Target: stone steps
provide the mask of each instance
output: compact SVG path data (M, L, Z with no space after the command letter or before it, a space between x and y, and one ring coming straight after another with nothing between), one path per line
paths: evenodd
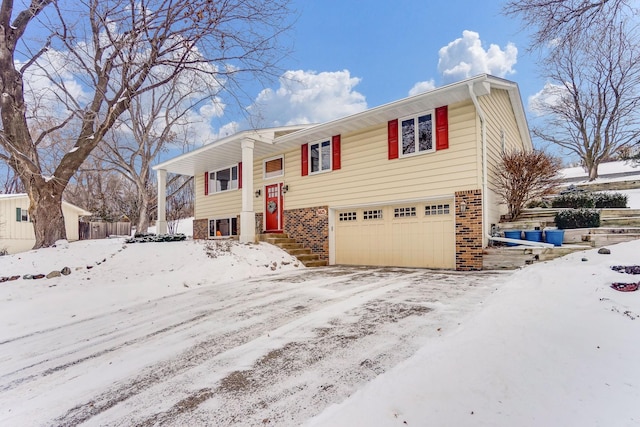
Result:
M289 237L287 233L265 233L258 235L258 240L264 242L277 246L284 250L289 254L295 257L306 267L319 267L328 265L327 260L321 260L318 255L313 253L310 249L306 248L294 239Z
M560 247L544 248L518 246L514 247L493 247L485 248L483 252L483 269L488 270L505 270L516 269L536 262L545 261L560 257L577 251L581 251L591 249L591 247L583 243L578 245L564 245Z

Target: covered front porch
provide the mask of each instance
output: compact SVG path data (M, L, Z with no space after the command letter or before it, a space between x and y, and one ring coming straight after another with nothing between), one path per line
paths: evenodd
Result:
M310 125L304 125L243 131L203 146L195 150L159 164L153 167L157 174L158 196L157 204L158 208L157 233L162 234L167 233L167 180L168 174L175 174L194 177L202 176L209 173L233 165L237 174L237 188L241 202L241 207L239 211L239 242L246 243L256 241L256 215L254 207L255 189L254 165L256 160L269 157L295 146L296 142L275 145L276 138L305 128ZM196 220L208 219L208 216L196 215ZM200 196L196 195L196 205ZM205 195L201 197L216 197Z

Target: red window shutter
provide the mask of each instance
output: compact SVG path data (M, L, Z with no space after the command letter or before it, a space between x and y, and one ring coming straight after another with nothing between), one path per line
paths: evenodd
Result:
M238 188L241 189L242 189L242 162L239 162L238 165Z
M305 144L301 146L301 175L303 176L307 176L309 171L308 166L308 144Z
M204 174L204 195L208 195L209 193L209 174L210 173L206 172Z
M436 150L446 149L449 147L448 140L448 109L446 105L442 107L436 108L435 112L436 120Z
M337 170L341 169L341 135L336 135L332 137L332 170Z
M399 155L398 136L398 119L388 121L388 159L390 160L394 159L398 159Z

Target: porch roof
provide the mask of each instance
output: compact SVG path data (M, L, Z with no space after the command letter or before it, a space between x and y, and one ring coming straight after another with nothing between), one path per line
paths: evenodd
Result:
M242 157L241 140L248 139L255 141L254 152L255 157L263 157L282 149L273 145L277 137L303 129L313 125L297 125L275 128L257 129L242 131L227 137L218 140L154 166L153 170L165 170L170 173L192 176L214 169L218 169L238 163Z

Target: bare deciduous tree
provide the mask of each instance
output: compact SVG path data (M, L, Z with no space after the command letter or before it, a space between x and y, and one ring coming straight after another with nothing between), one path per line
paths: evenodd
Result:
M522 19L526 27L533 30L531 45L536 48L543 47L558 40L563 41L568 38L579 40L583 34L587 33L605 24L615 21L621 17L633 13L632 0L511 0L506 2L503 10L506 15L518 17Z
M499 165L496 183L497 193L507 205L509 214L515 220L520 214L524 206L531 201L553 193L559 184L558 176L561 166L561 160L542 151L535 150L530 152L523 152L519 151L503 154Z
M599 164L613 155L618 149L636 141L640 133L640 124L638 88L640 84L640 51L637 44L629 38L623 25L586 36L591 40L591 48L587 49L573 43L572 39L566 40L562 47L555 50L546 62L546 76L556 84L547 86L547 92L552 97L534 107L546 117L544 127L534 126L533 131L536 136L553 143L578 156L588 173L589 181L597 178Z
M187 217L193 216L193 204L194 198L193 177L175 175L170 178L167 188L169 194L167 198L167 210L168 230L169 234L173 234L177 232L179 221Z
M251 76L260 80L277 74L276 62L286 53L281 48L281 36L288 26L290 0L234 0L220 1L118 0L89 0L85 2L34 0L22 10L14 10L14 0L5 0L0 5L0 102L2 125L0 132L0 156L19 176L30 198L30 215L33 219L36 242L34 247L45 247L66 236L61 206L63 192L73 176L137 96L168 83L185 71L214 76L218 83L211 96L216 96L221 85L233 96L240 96L242 76ZM53 134L64 129L76 129L71 137L72 147L61 154L49 173L43 166L41 158ZM31 124L36 116L44 123L47 113L52 125L35 133ZM47 84L29 86L25 84L33 81ZM40 106L37 115L29 112Z
M629 16L632 11L627 0L589 1L556 0L552 1L530 1L518 0L509 2L506 9L507 13L521 16L525 24L537 30L532 45L544 52L544 59L540 65L541 75L549 81L542 94L532 106L537 113L543 116L543 126L533 126L533 133L538 137L563 148L565 152L577 156L588 173L590 181L598 177L598 164L614 155L617 150L636 141L640 133L640 121L638 88L640 84L640 39L634 22Z
M137 213L130 218L135 221L137 232L142 233L147 231L149 224L149 211L156 197L156 190L151 167L159 154L175 147L184 149L191 146L194 136L188 132L190 111L211 93L201 93L202 88L214 89L216 82L201 82L203 76L187 72L162 87L154 88L145 94L131 100L128 110L122 115L118 125L106 136L103 144L99 145L95 153L107 166L119 172L135 186L137 194L136 205Z

